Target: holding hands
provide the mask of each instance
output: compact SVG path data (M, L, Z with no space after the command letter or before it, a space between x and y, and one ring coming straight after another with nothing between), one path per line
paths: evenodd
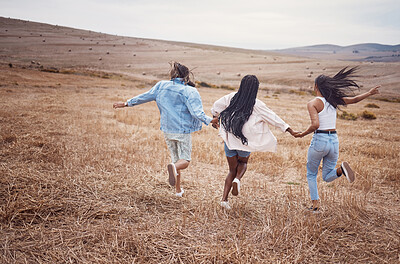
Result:
M214 116L211 122L210 122L215 129L218 129L219 127L219 118L215 116Z
M292 136L298 138L296 137L300 137L299 134L300 136L301 132L291 130L293 129L289 127L286 131L290 133Z

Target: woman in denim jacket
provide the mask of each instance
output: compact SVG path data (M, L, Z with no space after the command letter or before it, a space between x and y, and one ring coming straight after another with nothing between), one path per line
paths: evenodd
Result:
M346 71L347 67L339 71L336 75L332 77L321 75L315 79L314 90L316 94L316 98L308 102L307 106L311 122L310 126L304 132L296 134L295 137L302 137L314 132L314 134L308 151L307 164L307 178L312 204L311 210L316 213L319 209L319 199L317 187L317 178L318 170L321 160L323 160L322 171L322 176L324 181L329 182L339 178L343 173L350 183L355 180L355 175L351 168L347 162L342 162L339 167L335 170L339 154L339 141L336 132L336 110L342 105L354 104L372 95L379 93L378 86L365 93L355 96L349 96L354 90L359 88L356 82L350 79L357 68L351 68Z
M219 134L223 139L225 144L224 147L229 169L225 182L221 205L224 209L231 209L228 200L228 196L231 189L234 196L238 195L240 191L240 182L247 168L247 162L251 152L259 151L263 152L267 151L272 152L276 152L277 146L277 140L270 130L268 124L278 128L283 132L287 131L294 135L295 133L282 119L271 110L261 101L256 98L259 86L259 82L256 76L252 75L245 75L242 80L238 92L231 93L221 98L215 102L211 110L214 117L219 117L222 126L220 127Z
M114 103L113 107L116 108L130 107L152 101L156 101L158 107L160 112L160 128L164 133L164 137L169 150L172 161L167 167L169 175L169 184L176 187L176 196L182 197L184 190L180 187L181 174L181 170L186 169L189 165L191 158L192 143L191 138L191 133L202 129L202 123L209 125L210 122L217 123L217 119L213 119L204 113L200 95L195 86L190 80L190 72L187 67L177 62L172 62L170 74L171 80L159 82L147 92L134 97L124 102Z

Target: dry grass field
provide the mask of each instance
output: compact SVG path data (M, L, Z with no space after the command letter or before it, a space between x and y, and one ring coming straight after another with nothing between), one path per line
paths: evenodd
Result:
M183 172L184 198L174 197L174 189L168 183L166 166L170 161L163 135L159 128L159 112L154 102L126 109L113 110L112 103L130 98L147 90L159 79L167 78L168 60L182 61L192 68L197 80L220 87L224 85L230 89L199 87L205 111L208 115L214 101L237 87L242 76L248 73L256 74L262 83L258 98L264 102L296 130L304 130L309 123L305 104L313 97L307 92L313 79L322 72L329 74L346 65L360 65L341 61L321 61L273 54L266 52L118 37L72 29L0 18L0 263L400 263L400 104L392 101L399 98L400 63L361 63L360 80L364 90L376 84L382 84L382 101L371 98L343 110L357 115L366 110L374 112L376 119L338 120L337 125L340 142L339 162L347 160L356 171L356 181L351 185L343 178L327 184L318 177L322 211L317 215L304 210L310 205L305 167L307 151L311 135L298 140L274 130L279 145L277 153L252 153L239 197L230 197L232 211L221 210L219 203L228 169L221 140L211 126L193 134L193 159L188 169ZM380 108L366 108L367 103L376 104ZM311 69L312 77L306 77Z

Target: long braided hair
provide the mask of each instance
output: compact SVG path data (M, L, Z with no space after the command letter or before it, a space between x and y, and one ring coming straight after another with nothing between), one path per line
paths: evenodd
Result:
M243 135L242 130L243 126L248 120L253 111L253 108L256 102L256 99L259 86L259 81L255 75L245 75L241 81L240 87L237 93L232 98L228 107L220 113L219 119L225 130L226 131L231 133L237 138L241 139L242 144L247 145L249 140Z
M185 85L189 85L193 87L195 87L195 85L190 79L190 75L193 75L189 69L184 65L179 63L180 62L170 62L171 68L170 72L170 76L171 80L177 78L182 78L183 81Z
M338 72L335 76L331 77L323 75L318 76L315 80L315 83L320 92L327 101L335 108L339 108L339 105L347 105L343 99L345 97L354 95L354 90L359 89L359 85L355 81L349 78L358 77L353 74L358 70L358 67L354 67L347 70L347 66Z

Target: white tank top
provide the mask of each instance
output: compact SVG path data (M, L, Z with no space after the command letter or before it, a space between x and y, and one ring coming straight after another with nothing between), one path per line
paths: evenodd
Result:
M326 100L324 97L315 97L322 101L324 105L324 107L322 111L318 113L319 119L319 126L318 130L336 129L336 119L337 113L335 108L328 102Z

